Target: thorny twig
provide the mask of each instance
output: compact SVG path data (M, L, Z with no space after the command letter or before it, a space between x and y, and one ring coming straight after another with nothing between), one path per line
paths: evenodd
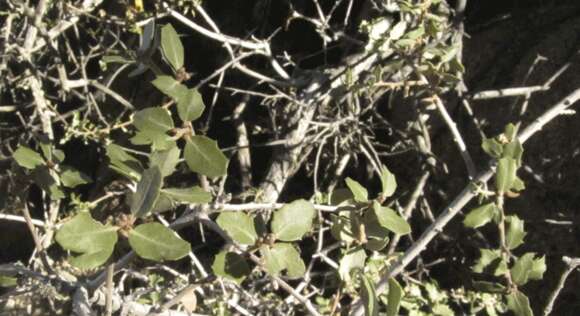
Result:
M570 274L576 269L580 266L580 258L572 258L565 256L561 259L565 264L565 269L561 275L557 285L555 289L551 292L549 296L545 307L543 311L543 316L547 316L551 314L554 305L558 296L564 287L566 281Z
M378 283L376 288L378 293L382 292L385 288L390 278L396 276L401 273L408 264L412 262L443 229L455 216L476 194L468 184L437 218L435 222L429 226L415 242L405 252L402 257L385 272ZM577 89L550 108L530 124L518 135L518 140L523 144L532 136L548 123L557 117L565 110L575 104L580 98L580 89ZM485 183L495 174L495 166L491 165L487 170L480 172L472 182L479 183ZM363 311L363 307L360 300L352 304L350 315L361 315Z

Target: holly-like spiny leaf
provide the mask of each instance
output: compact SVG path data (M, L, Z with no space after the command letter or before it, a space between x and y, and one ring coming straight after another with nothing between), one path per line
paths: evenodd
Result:
M191 139L187 140L184 152L184 157L188 166L191 171L213 178L219 177L225 175L227 171L228 160L218 147L217 142L204 136L195 135L191 137Z

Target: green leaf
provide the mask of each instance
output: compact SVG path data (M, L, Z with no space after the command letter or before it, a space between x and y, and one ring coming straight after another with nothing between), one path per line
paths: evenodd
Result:
M178 113L180 117L183 121L192 121L198 119L203 113L205 106L201 94L195 89L189 89L179 97L177 101L177 107Z
M385 228L386 228L395 233L401 235L409 234L411 232L411 228L408 223L393 210L387 207L382 207L378 202L374 201L373 204L373 209L378 220L380 225Z
M317 213L312 204L305 200L301 199L285 205L280 209L274 212L271 224L271 230L278 240L287 241L293 241L302 239L304 235L311 230L313 221Z
M138 226L134 229L130 231L128 239L130 244L133 249L140 257L154 261L177 260L186 256L191 250L190 244L182 239L172 230L159 223L146 223Z
M123 175L133 180L138 180L141 176L143 168L139 160L138 160L124 150L124 148L115 144L109 144L106 148L106 152L111 164L110 168Z
M65 196L59 186L60 184L60 179L57 174L46 167L42 166L34 169L32 173L34 178L35 182L39 187L50 195L51 200L58 200L64 198Z
M525 184L522 179L516 176L515 180L514 181L511 189L514 191L519 192L524 190L525 188Z
M510 142L514 141L517 135L517 134L519 127L519 123L515 125L512 123L510 123L505 126L504 133L503 133Z
M365 234L367 238L368 242L364 245L366 249L374 251L379 251L383 249L387 244L389 240L388 237L391 231L387 229L380 224L376 214L373 209L367 209L364 214L362 219L364 226L365 230Z
M161 46L164 58L172 67L176 71L183 67L184 61L184 49L179 36L171 24L166 24L161 30Z
M465 218L463 222L466 227L474 228L478 228L485 225L493 219L498 210L494 202L492 202L481 206L469 212Z
M361 184L354 180L349 177L347 177L345 181L347 186L353 194L355 201L363 203L368 201L368 193L367 191Z
M275 251L273 247L271 247L264 245L260 248L260 252L266 271L270 274L276 276L285 268L285 264L282 257Z
M506 244L510 250L514 249L523 244L526 233L524 229L524 221L520 219L515 215L513 216L506 216L506 222L508 223L506 235Z
M153 214L159 213L174 209L175 208L179 205L173 198L168 195L162 190L161 191L155 203L155 205L151 211L149 211Z
M387 306L387 316L395 316L399 315L399 311L401 300L403 296L403 289L399 284L394 278L390 278L389 281L388 303Z
M516 139L507 144L504 145L503 153L502 156L505 157L514 159L516 162L516 166L520 168L524 149L522 145L517 139Z
M113 252L113 247L109 248L105 248L94 252L88 252L78 256L69 258L68 261L71 265L82 270L87 270L95 268L101 265L106 262Z
M352 205L353 203L352 199L354 198L351 191L349 189L343 188L337 188L339 189L335 189L329 197L329 204L334 205L340 206L341 205Z
M479 259L476 264L472 267L472 271L476 273L489 273L495 276L501 276L505 274L508 270L507 263L503 259L500 250L494 249L480 249L481 254Z
M443 303L436 303L432 308L433 315L442 316L454 316L456 315L454 311L447 305Z
M92 182L91 178L85 174L79 171L74 168L67 166L63 166L60 175L60 179L64 187L73 188L79 185L90 183Z
M165 109L160 107L151 107L143 110L139 111L134 115L133 120L133 124L141 131L148 134L151 133L155 133L159 132L164 133L173 128L174 128L174 123L169 112Z
M546 271L545 256L535 260L535 253L527 253L522 256L518 258L514 265L511 269L511 274L513 282L519 286L526 284L530 280L538 280L542 278L545 271Z
M41 155L33 150L25 146L20 146L13 154L12 158L22 167L28 169L33 169L37 167L45 164L45 162Z
M545 256L540 257L542 258L537 259L533 258L532 265L531 269L529 273L529 279L532 280L541 280L547 268L545 260Z
M299 278L304 276L306 269L305 265L299 253L293 245L289 243L276 243L266 252L268 256L264 257L266 263L266 267L270 266L269 272L276 275L285 269L289 278ZM268 261L272 262L269 265Z
M496 189L499 194L502 194L509 191L513 185L516 178L517 165L515 159L505 157L498 160L497 173L495 179Z
M215 275L229 279L239 284L249 275L251 271L246 260L240 255L236 253L223 251L217 254L212 265L212 269Z
M188 91L187 87L176 80L170 76L163 75L161 76L157 76L156 79L151 82L156 88L166 95L170 97L176 101L183 97Z
M131 142L136 145L143 145L152 144L154 150L165 150L175 146L175 141L172 140L171 136L167 135L168 131L174 128L174 124L170 112L163 108L159 107L151 107L137 112L133 117L133 125L139 130L132 139L131 137Z
M338 240L343 241L349 244L353 242L356 239L354 235L352 225L352 221L350 220L350 216L355 216L352 212L344 211L340 211L338 215L331 214L332 221L331 232L334 238Z
M157 151L162 151L170 149L176 146L176 142L172 138L164 132L159 130L148 130L146 131L137 131L135 135L130 139L131 143L135 145L147 145L151 144L152 150Z
M362 283L360 295L363 303L365 312L365 316L379 316L379 305L375 288L373 282L368 277L361 273L361 279Z
M91 269L102 265L110 256L117 241L117 227L102 224L92 218L88 212L81 212L60 227L56 234L55 239L62 248L81 254L80 256L69 258L69 262L74 266L81 269Z
M382 239L374 237L368 237L367 235L367 241L364 245L365 249L372 251L380 251L385 248L388 243L390 239L387 237Z
M382 196L387 197L389 197L393 195L396 190L397 186L397 184L395 176L384 166L383 165L381 172L381 176L380 176L382 188Z
M255 227L253 218L246 214L242 212L224 212L219 215L216 221L219 226L226 231L231 238L238 243L246 245L254 245L258 238L258 236Z
M354 269L360 269L364 268L367 256L363 248L359 246L348 250L342 258L339 263L339 274L340 278L348 284L351 280L351 271Z
M201 188L197 186L187 188L167 188L160 190L174 200L181 203L202 204L211 202L212 198L211 194L205 191Z
M135 193L132 198L131 209L132 214L137 217L144 217L152 210L159 195L162 184L162 177L159 168L155 166L144 171L139 182Z
M526 295L518 291L515 291L510 294L506 296L507 300L508 309L512 311L516 316L534 316L530 306L529 300Z
M489 155L495 158L499 158L502 156L503 150L503 145L494 138L487 138L483 140L482 145L482 149Z
M287 276L290 278L302 278L306 272L306 268L304 262L301 257L300 254L294 245L290 244L283 243L276 247L282 247L285 254L286 267L287 271Z
M162 177L165 177L172 174L175 170L177 163L178 165L180 154L180 150L176 145L167 150L157 151L152 152L149 157L150 163L150 167L156 166L159 167Z
M52 161L59 163L63 162L65 158L65 153L61 150L57 149L53 149L52 152Z
M219 177L225 175L227 171L228 160L218 147L217 142L204 136L200 136L196 135L191 137L191 139L187 141L184 152L184 157L189 168L194 172L213 178Z

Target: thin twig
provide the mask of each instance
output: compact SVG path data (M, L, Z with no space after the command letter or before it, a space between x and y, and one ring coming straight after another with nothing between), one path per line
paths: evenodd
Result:
M491 164L489 168L481 173L465 187L451 203L423 233L406 251L399 259L396 263L392 265L386 273L382 275L380 280L377 285L377 293L384 291L389 279L396 276L402 272L408 264L412 262L443 229L455 216L477 193L472 189L471 183L485 183L492 177L495 172L495 165ZM532 136L541 129L549 122L561 114L565 110L577 102L580 98L580 89L577 89L557 103L526 127L518 136L518 140L523 144ZM360 298L352 304L350 315L362 315L363 307Z
M476 178L477 172L471 156L468 151L462 136L458 129L456 124L451 117L447 111L440 98L435 95L433 99L438 111L451 132L453 136L454 141L458 148L466 166L470 180Z
M580 266L580 258L572 258L565 256L562 259L566 266L562 274L561 275L557 285L555 289L551 292L546 305L543 311L543 316L548 316L552 311L556 300L558 296L564 287L566 281L569 276L574 270Z

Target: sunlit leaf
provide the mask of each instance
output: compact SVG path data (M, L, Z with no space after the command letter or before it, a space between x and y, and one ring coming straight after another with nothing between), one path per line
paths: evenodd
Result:
M45 164L45 162L41 155L33 150L25 146L20 146L13 154L13 159L22 167L29 169L33 169L37 167Z
M227 171L228 160L218 147L217 142L204 136L195 135L191 137L191 139L187 140L184 152L184 157L188 166L191 171L213 178L219 177L225 175Z
M505 157L498 160L497 172L495 177L496 189L498 193L502 194L510 190L516 178L517 165L515 159Z
M356 239L353 232L352 223L349 217L353 212L343 211L336 214L331 215L332 220L331 233L335 239L349 243L353 242Z
M60 175L60 179L64 187L73 188L79 185L86 184L92 182L91 178L85 174L79 171L74 168L67 166L63 166Z
M344 281L348 283L351 281L351 271L354 269L361 269L364 267L367 256L363 248L361 247L356 247L347 251L345 255L342 258L339 263L339 272L340 278Z
M172 67L176 71L183 67L184 61L184 49L179 36L171 24L166 24L161 30L161 44L163 55L166 60Z
M191 250L190 244L182 239L172 230L159 223L154 222L140 225L130 231L128 239L131 246L140 257L154 261L177 260L186 256Z
M512 123L510 123L506 125L504 130L504 134L506 137L510 142L514 140L516 138L519 127L519 123L515 125Z
M494 202L488 203L477 208L469 212L465 218L463 222L466 227L477 228L483 226L492 220L498 211L498 210Z
M167 150L157 151L152 152L149 157L150 163L150 167L155 166L159 167L162 176L164 177L172 174L175 170L175 168L179 161L180 150L176 145Z
M106 148L107 156L111 164L110 168L123 175L129 178L134 180L138 180L141 176L143 168L139 160L138 160L128 153L122 147L115 144L109 144Z
M293 245L289 243L277 243L270 247L264 246L260 249L264 262L264 264L268 272L273 275L277 275L285 269L289 278L296 278L303 277L306 269L303 261L301 258L299 253Z
M140 111L135 114L133 118L133 123L140 131L148 133L151 132L165 132L173 128L174 128L174 123L169 112L165 109L160 107L150 107Z
M303 236L311 230L313 221L316 215L316 211L311 203L305 200L298 200L285 205L280 209L274 212L271 224L271 230L278 240L289 241L299 240L303 238Z
M373 209L378 220L381 226L388 229L393 232L397 234L403 235L411 233L411 228L409 224L393 210L387 207L382 207L376 200L373 204Z
M364 306L365 316L379 316L379 304L378 299L374 285L372 280L363 274L361 274L361 279L362 283L360 295Z
M520 167L524 150L522 144L516 139L507 144L504 145L503 153L503 157L511 158L515 160L517 168L518 167Z
M367 202L368 200L368 193L366 189L361 184L354 180L350 178L346 178L345 182L348 187L352 193L356 202Z
M205 106L201 94L195 89L189 89L177 99L177 107L178 113L180 117L183 121L193 121L199 118L203 113Z
M253 218L246 214L242 212L222 212L219 216L216 221L219 226L226 231L231 238L238 243L248 245L254 245L258 237L255 227Z
M399 315L399 310L401 302L403 295L403 289L399 284L394 278L390 278L389 281L388 299L387 310L387 316L395 316Z
M383 249L387 244L389 240L388 236L392 232L386 228L381 225L374 210L372 209L366 210L362 219L364 224L365 234L368 241L364 246L367 249L374 251L379 251Z
M542 278L544 273L546 270L545 257L535 259L535 253L527 253L517 259L514 265L511 269L511 273L512 279L515 284L520 286L526 284L530 280L538 280Z
M533 313L531 309L529 300L526 295L518 291L515 291L506 296L507 300L508 309L512 311L515 316L533 316Z
M507 216L506 221L508 225L506 235L506 244L510 250L514 249L523 244L526 233L524 229L524 221L518 218L518 217L514 215L512 216Z
M58 244L64 249L81 254L80 256L70 258L69 262L78 268L83 269L89 269L97 267L103 264L110 256L117 241L117 227L104 225L93 219L88 212L81 212L72 219L63 224L57 232L55 238Z
M482 145L482 149L489 155L496 158L500 158L503 152L503 145L494 138L487 138L483 140Z
M393 195L396 190L397 186L396 178L395 177L384 165L381 171L381 176L380 176L382 188L382 195L385 197L389 197Z
M494 249L480 249L480 257L474 266L472 267L472 271L476 273L489 273L495 276L500 276L505 274L508 270L507 263L503 259L500 250Z
M170 97L176 101L183 97L188 91L187 87L176 80L173 77L165 75L155 77L157 78L151 82L156 88L166 95Z

